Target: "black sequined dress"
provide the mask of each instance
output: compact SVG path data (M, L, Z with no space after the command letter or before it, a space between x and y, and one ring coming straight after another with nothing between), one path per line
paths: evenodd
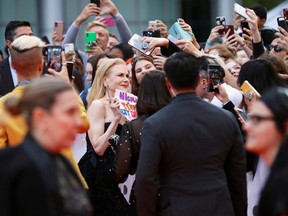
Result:
M116 181L114 169L114 162L115 154L112 148L117 148L117 146L110 146L105 150L103 157L96 154L87 135L87 151L84 155L79 162L79 167L82 174L89 188L89 194L94 210L94 215L109 216L123 216L127 215L128 204L120 190ZM119 135L123 126L118 125L116 132ZM105 132L110 124L111 123L105 123Z

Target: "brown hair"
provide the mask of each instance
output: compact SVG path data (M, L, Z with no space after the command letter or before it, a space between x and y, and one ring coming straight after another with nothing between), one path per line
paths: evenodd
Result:
M47 111L49 111L54 104L56 99L59 94L65 91L74 91L71 85L58 79L52 78L39 78L29 84L25 89L21 97L8 97L4 104L5 108L10 114L15 116L18 115L23 114L29 127L31 124L31 119L33 111L36 107L40 107Z
M237 56L237 49L231 46L227 46L222 44L217 44L215 45L209 49L209 52L214 49L218 51L219 55L219 57L222 57L223 58L225 62L229 59L235 59Z
M139 90L138 99L136 106L137 112L139 116L146 115L151 115L153 114L169 103L171 99L171 97L168 90L166 86L165 73L162 71L157 70L153 70L148 73L145 74L142 79Z
M142 55L134 57L131 61L132 69L131 68L132 76L132 93L137 96L138 95L139 87L140 86L137 81L135 67L137 62L143 60L145 60L151 62L154 66L153 60L150 56Z

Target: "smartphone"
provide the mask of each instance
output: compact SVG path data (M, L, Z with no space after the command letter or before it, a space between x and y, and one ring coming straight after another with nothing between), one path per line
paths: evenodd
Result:
M277 20L278 26L279 26L286 30L287 32L288 30L288 29L285 18L283 17L278 17Z
M241 118L245 123L247 120L247 116L245 112L241 109L237 107L234 107L234 109L240 119Z
M90 3L94 3L95 4L99 7L100 7L100 0L90 0Z
M66 55L68 52L74 52L74 44L72 43L68 43L64 45L64 51Z
M218 16L220 17L216 17L216 24L217 26L221 25L226 26L226 18L223 16Z
M142 53L146 55L150 55L151 53L154 49L148 51L146 50L149 46L149 44L147 43L143 43L142 41L142 37L137 34L134 34L130 39L128 42L128 44Z
M107 16L101 16L104 20L106 26L109 27L115 26L115 22L113 17L109 15Z
M256 99L259 99L261 96L259 92L246 80L245 80L243 84L242 84L240 88L243 95L249 100L253 99L252 98L252 97L253 92L256 96Z
M182 39L186 39L190 41L193 41L193 39L189 33L189 32L186 31L182 29L182 28L178 22L175 22L171 27L168 32L168 34L174 37L178 40Z
M156 28L157 23L154 19L152 22L152 20L148 22L148 27L150 28L154 28L152 29Z
M91 49L92 47L93 49L94 43L96 43L97 42L96 33L97 32L85 32L85 51L90 51Z
M153 37L153 31L152 31L147 30L143 31L143 35L142 33L143 37Z
M242 6L237 3L234 3L234 12L241 16L242 17L246 19L249 18L247 14L246 13L246 9Z
M288 19L288 8L284 8L283 11L283 16L287 21Z
M58 72L62 71L61 70L61 66L62 61L61 57L62 47L60 46L48 45L47 48L47 67L56 70Z
M250 29L248 22L241 22L241 27L243 34L250 35L246 32L248 31L243 30L245 29L243 28Z
M57 38L57 39L62 41L63 40L64 28L64 22L62 21L55 21L54 26L54 31L56 32Z
M234 34L235 33L234 30L234 26L232 25L226 25L224 32L225 30L225 35L228 31L229 29L230 31L228 35L228 37Z
M67 63L67 67L68 75L70 82L72 79L73 71L74 67L74 63L70 61L65 62Z
M210 64L208 66L208 92L219 92L218 88L216 86L221 83L223 82L223 77L221 75L221 69L220 65L216 65Z
M226 27L226 18L223 16L218 16L220 17L216 17L216 25L218 26L222 25L222 26ZM217 32L222 35L224 33L225 29L221 29Z

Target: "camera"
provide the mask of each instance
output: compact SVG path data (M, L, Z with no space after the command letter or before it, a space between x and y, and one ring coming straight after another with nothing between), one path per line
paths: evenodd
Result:
M144 50L148 48L149 46L150 45L146 42L145 42L143 43L142 44L142 49L144 49Z
M216 25L219 26L221 25L225 27L226 29L226 20L224 16L219 16L221 17L216 17ZM219 32L219 34L223 34L225 31L225 29L220 29Z
M160 31L158 30L154 30L156 31L143 31L143 37L161 37Z

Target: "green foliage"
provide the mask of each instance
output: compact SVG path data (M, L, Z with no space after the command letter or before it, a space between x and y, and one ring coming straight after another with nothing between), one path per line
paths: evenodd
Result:
M266 7L268 11L269 10L273 8L279 4L283 2L283 0L243 0L242 3L243 1L243 6L248 7L254 3L258 3Z

